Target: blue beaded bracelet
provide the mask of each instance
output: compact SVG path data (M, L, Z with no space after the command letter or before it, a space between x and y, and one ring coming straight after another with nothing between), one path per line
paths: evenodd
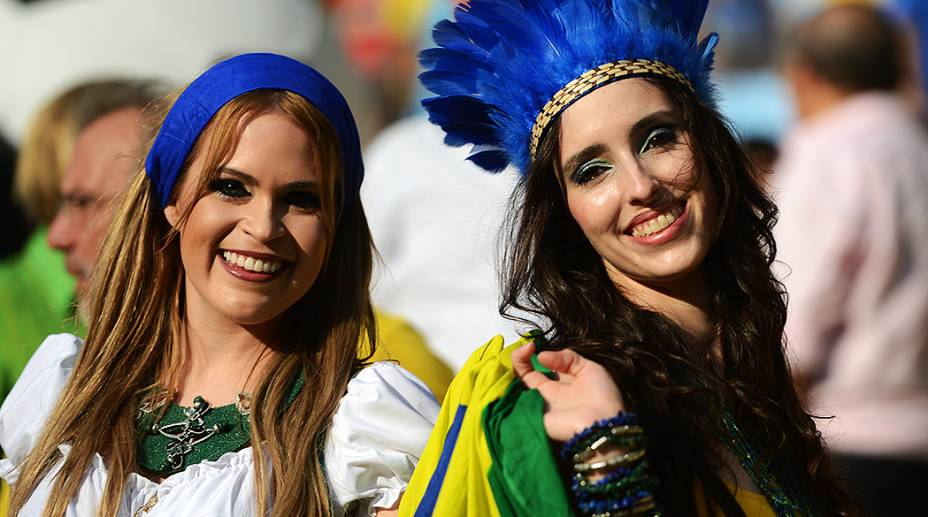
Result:
M576 475L571 482L571 490L579 501L608 496L610 492L619 492L625 490L642 489L653 489L657 487L657 478L649 473L650 471L647 461L643 461L633 468L621 467L596 481L589 481L581 474Z
M605 432L615 427L630 425L637 425L639 421L636 414L622 411L614 417L597 421L568 440L562 447L560 452L562 459L570 458L579 444L584 442L598 433Z
M616 511L627 510L646 499L653 498L653 494L647 490L640 490L632 495L620 498L586 502L581 502L578 506L583 513L588 514L600 514L612 511Z

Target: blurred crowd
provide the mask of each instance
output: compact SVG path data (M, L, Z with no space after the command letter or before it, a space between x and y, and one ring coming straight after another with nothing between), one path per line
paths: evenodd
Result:
M430 28L455 8L452 0L158 0L0 0L0 208L6 228L0 241L0 402L43 337L55 332L82 332L81 299L116 199L140 164L146 143L145 108L221 57L247 51L277 51L314 64L345 93L357 119L365 147L366 176L362 196L380 258L373 289L381 331L380 358L394 358L421 378L440 396L471 350L499 333L515 339L525 324L499 316L498 255L509 195L519 178L512 170L489 176L463 160L468 151L443 145L441 131L428 123L418 103L426 94L417 81L417 50L431 43ZM820 429L863 506L896 515L886 494L917 489L928 477L928 138L926 134L928 59L928 2L923 0L845 1L807 0L711 0L706 26L722 38L715 70L723 109L778 201L782 220L776 229L780 273L789 298L788 353L814 415L837 417L820 421Z

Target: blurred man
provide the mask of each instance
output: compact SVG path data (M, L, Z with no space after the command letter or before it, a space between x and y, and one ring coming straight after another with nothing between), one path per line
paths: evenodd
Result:
M799 27L787 53L786 74L794 93L800 122L787 139L774 181L782 216L776 234L789 299L788 346L797 380L808 390L813 414L836 418L817 421L840 469L865 508L873 515L910 515L907 510L928 480L928 167L928 136L897 94L904 72L902 40L895 26L877 10L860 6L847 6L829 10Z
M90 275L96 262L97 256L112 218L118 196L125 189L132 174L137 171L140 164L142 142L140 120L143 108L157 97L149 83L126 81L115 85L106 97L101 96L97 103L89 105L80 125L70 160L60 184L61 207L51 223L47 239L49 246L65 253L68 272L76 279L75 293L79 309L90 283Z
M138 153L141 142L138 122L143 108L156 98L160 90L154 83L125 80L110 80L82 84L57 97L37 118L36 133L25 140L17 175L27 174L33 182L48 184L60 176L61 206L51 223L47 243L65 252L69 272L78 278L77 299L86 288L88 274L93 265L112 212L110 203L118 192L126 186L131 173L138 165ZM68 307L75 295L63 275L59 257L49 253L44 243L32 238L23 253L0 264L0 363L0 403L4 400L33 352L48 332L74 331L74 325L68 324ZM32 192L22 198L37 215L52 211L49 206L41 206L41 198ZM4 515L8 487L0 482L0 516ZM39 216L39 223L46 223L44 216Z
M90 251L103 238L97 224L83 225L93 219L77 220L75 216L88 211L92 201L102 200L128 181L129 173L109 174L106 163L115 164L115 156L107 153L134 152L139 143L139 130L134 126L141 108L153 99L157 89L153 84L124 80L107 80L81 84L59 95L38 114L22 146L16 170L17 190L21 201L39 226L21 252L0 262L0 356L0 403L4 399L33 352L48 334L75 330L71 306L75 296L74 286L66 272L64 258L48 248L45 227L54 221L55 229L51 244L64 250L73 273L85 276L95 254ZM109 114L134 113L127 134L116 134L113 142L94 141L99 121L105 130ZM58 195L52 196L61 187L69 197L58 210ZM78 150L74 145L79 137L81 141Z

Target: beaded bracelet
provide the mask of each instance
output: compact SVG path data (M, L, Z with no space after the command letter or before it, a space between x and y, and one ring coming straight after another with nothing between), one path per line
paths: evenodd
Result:
M613 512L625 510L629 510L634 511L638 507L644 506L654 502L654 498L652 494L646 491L640 491L638 493L622 498L584 503L582 502L578 505L581 511L587 514L601 514L607 512Z
M652 514L657 507L653 493L658 485L658 479L650 473L644 445L646 441L644 431L638 423L638 417L630 413L620 412L617 416L609 419L599 420L573 437L564 444L560 452L562 459L572 459L575 476L570 485L579 509L584 515L596 517L611 517L639 515L646 512ZM608 443L624 451L600 461L586 463L588 459L600 451ZM594 471L608 471L604 477L591 482L587 476Z
M591 517L629 517L643 514L644 512L648 512L648 515L654 515L655 517L659 517L660 513L653 512L657 509L657 503L652 499L637 504L630 509L626 510L608 511L601 513L595 513L591 514Z
M602 485L596 484L597 491L590 491L589 486L585 489L576 489L576 484L573 486L577 502L582 504L612 501L630 497L634 499L651 495L658 486L658 481L656 476L646 473L645 474L628 478L622 479L614 483Z
M575 446L575 450L585 444L584 449L574 453L572 459L575 464L584 461L595 453L604 445L609 443L620 448L634 448L643 447L645 443L645 438L643 433L643 429L639 426L619 426L603 432L599 435L595 434L589 438L592 440L590 444L579 443Z
M575 474L571 488L574 493L581 499L604 494L611 494L635 484L651 486L655 484L656 478L650 474L648 461L644 460L634 467L621 467L596 481L590 481L581 473Z
M564 459L571 457L580 444L592 440L605 433L610 433L612 429L625 426L638 426L638 418L636 414L622 411L617 416L607 419L599 420L564 443L561 449L561 457Z
M645 453L644 449L640 449L628 453L616 455L595 463L578 463L574 464L574 472L583 473L600 470L607 469L630 464L635 462L645 457Z

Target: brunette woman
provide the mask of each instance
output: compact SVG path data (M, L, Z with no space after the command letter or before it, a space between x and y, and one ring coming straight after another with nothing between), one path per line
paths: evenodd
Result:
M812 418L804 410L792 384L783 351L784 295L770 268L776 254L771 232L777 210L757 183L737 141L717 111L709 76L717 35L696 41L708 1L569 0L473 0L435 28L437 47L422 54L424 84L439 96L423 101L433 122L445 129L449 145L475 144L470 160L493 172L512 164L525 175L512 205L512 229L504 265L503 311L532 315L522 321L539 329L525 346L504 348L499 338L478 351L451 387L440 419L401 509L417 515L535 514L633 515L830 515L853 512L853 503L832 476ZM558 463L551 456L548 437L562 450ZM545 350L533 364L534 348Z

